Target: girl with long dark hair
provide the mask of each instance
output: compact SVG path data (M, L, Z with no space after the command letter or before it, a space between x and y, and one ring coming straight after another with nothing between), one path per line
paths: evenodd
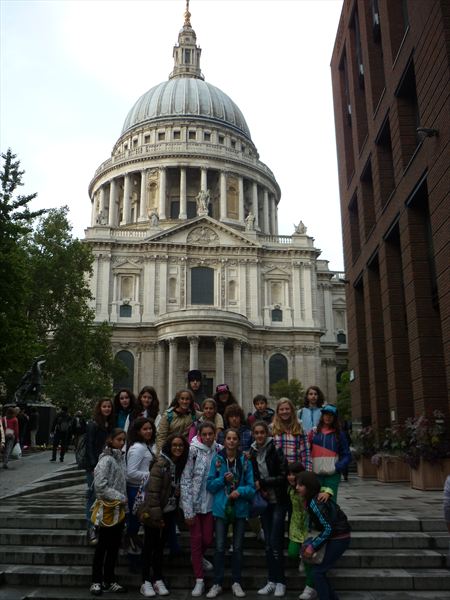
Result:
M305 434L308 434L313 428L317 426L321 415L320 409L325 404L325 398L323 393L319 387L314 385L308 387L304 396L304 407L299 410L297 415L298 419L301 423Z
M133 410L136 400L134 394L128 389L123 388L117 392L113 399L115 419L116 427L123 428L126 432L127 430L129 422L129 417Z
M201 413L196 411L194 397L190 390L184 389L178 391L170 407L162 415L157 434L157 447L160 451L169 435L176 433L181 435L187 439L191 430L195 428L196 421L200 418Z

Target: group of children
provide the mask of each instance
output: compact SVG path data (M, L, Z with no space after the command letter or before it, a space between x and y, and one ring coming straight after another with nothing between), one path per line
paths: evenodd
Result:
M91 459L87 473L88 492L86 515L89 521L88 539L95 547L90 592L98 596L104 591L116 592L127 591L116 581L115 567L125 524L127 548L133 552L141 546L142 582L140 592L145 597L169 595L164 579L164 547L168 541L172 555L180 552L176 535L177 517L181 510L190 535L191 557L195 581L191 594L195 598L205 593L205 571L212 571L213 582L205 597L214 599L222 592L228 535L232 533L231 558L232 593L239 598L245 596L241 579L244 538L247 521L255 533L263 532L267 569L267 581L257 594L281 597L286 593L284 546L285 524L288 520L289 542L288 554L305 564L306 586L300 596L300 600L337 598L325 574L347 548L350 540L350 528L345 516L336 503L340 477L351 458L346 438L340 429L336 406L323 404L323 395L315 385L307 390L304 407L298 414L288 398L279 399L275 411L268 407L266 398L260 394L254 398L255 411L247 419L226 384L216 387L215 398L204 398L200 407L192 389L179 390L169 408L159 415L159 403L155 389L146 386L136 400L129 390L121 390L113 401L104 399L97 404L93 421L87 425L86 449ZM215 548L213 565L204 555L214 542ZM323 560L317 565L317 551L326 544ZM318 532L312 538L308 531L312 525ZM142 543L138 534L142 525L144 534Z

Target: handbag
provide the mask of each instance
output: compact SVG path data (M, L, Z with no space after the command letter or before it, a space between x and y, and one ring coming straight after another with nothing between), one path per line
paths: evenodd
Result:
M257 491L254 496L252 502L250 509L250 518L255 518L260 516L264 513L268 506L267 500L263 497L259 491Z
M326 542L317 550L309 557L305 557L304 552L304 548L309 545L310 545L312 540L315 535L308 538L302 545L302 550L301 555L302 559L305 563L313 565L317 565L322 563L326 552L327 542Z
M122 503L118 500L111 501L101 500L97 498L94 503L91 510L91 521L94 526L111 527L116 525L125 519L125 509Z

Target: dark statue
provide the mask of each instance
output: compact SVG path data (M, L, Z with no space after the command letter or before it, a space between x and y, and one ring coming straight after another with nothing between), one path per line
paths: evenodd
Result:
M21 380L19 385L14 393L14 397L16 404L23 403L30 401L34 403L42 401L41 400L42 379L43 381L42 372L43 366L46 362L43 356L39 356L33 359L32 367L25 373Z

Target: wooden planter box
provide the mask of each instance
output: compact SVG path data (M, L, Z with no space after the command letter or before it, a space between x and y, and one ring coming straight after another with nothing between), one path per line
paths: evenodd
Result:
M377 478L377 466L371 463L371 458L366 457L362 456L357 459L357 473L359 477L364 478Z
M382 457L380 466L377 467L377 480L381 482L410 482L410 467L400 458L396 456L391 456L387 455Z
M436 491L443 490L446 477L450 474L450 459L443 459L436 463L432 463L428 462L421 458L417 469L410 468L411 482L411 488L427 491Z

